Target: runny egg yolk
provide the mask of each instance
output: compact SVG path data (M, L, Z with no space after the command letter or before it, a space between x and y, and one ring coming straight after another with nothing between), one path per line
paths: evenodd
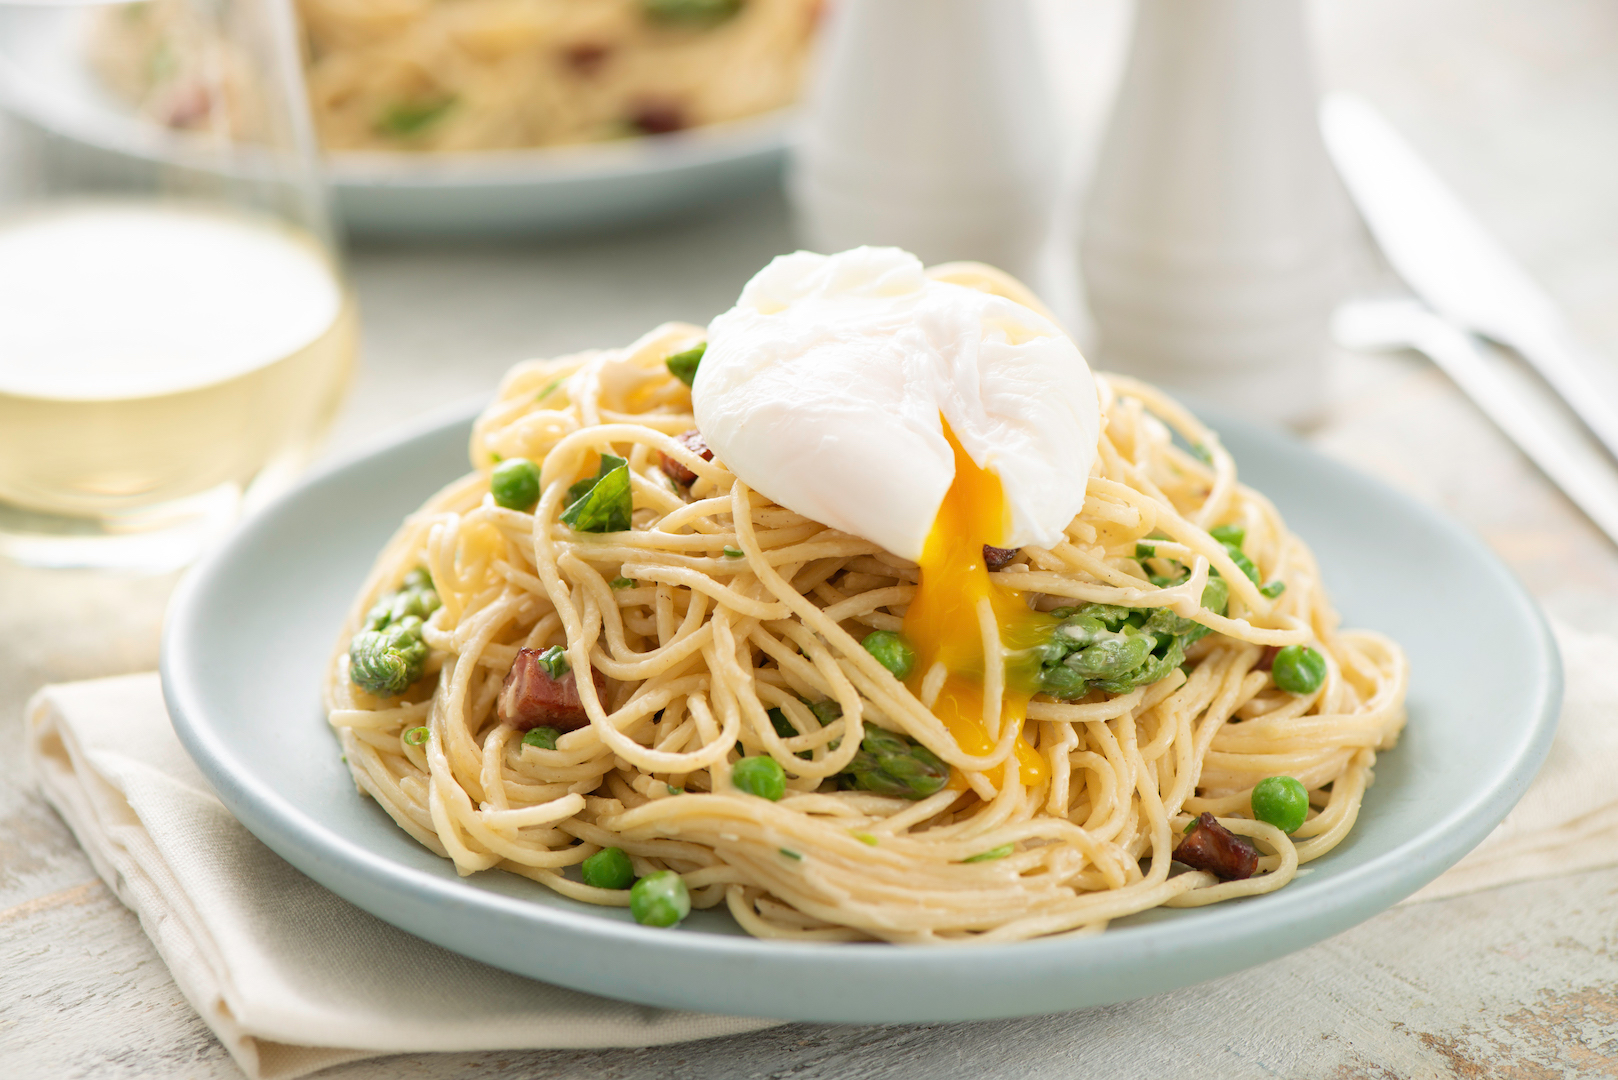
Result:
M907 683L920 696L934 665L942 664L947 675L931 708L964 751L976 755L989 754L1007 723L1022 728L1037 675L1037 660L1030 671L1026 651L1048 637L1057 619L1029 608L1023 593L990 580L983 553L983 545L999 546L1007 533L1010 517L998 475L977 466L959 444L946 421L943 431L954 453L955 476L931 527L920 562L920 584L903 622L905 635L916 651L918 661ZM986 603L991 611L1006 658L999 722L985 716L985 657L982 609ZM1048 775L1047 763L1021 735L1014 746L1021 784L1031 788ZM955 784L963 783L957 771Z

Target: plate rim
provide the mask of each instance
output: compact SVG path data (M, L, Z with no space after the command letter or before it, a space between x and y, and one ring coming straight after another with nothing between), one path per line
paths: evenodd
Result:
M378 455L470 422L487 399L482 396L428 413L328 463L243 523L228 541L183 577L165 619L160 666L164 696L179 740L227 807L251 832L307 875L379 918L446 948L532 978L558 978L559 972L539 976L497 949L460 940L430 916L446 908L473 908L497 924L569 936L569 949L595 941L632 949L652 966L680 967L719 959L754 970L834 963L846 977L881 974L893 952L883 946L775 941L708 933L673 933L557 908L426 874L348 839L311 818L246 769L234 768L228 743L208 723L191 654L192 623L211 583L229 568L230 556L295 500L341 481ZM1133 954L1186 961L1182 986L1254 966L1319 941L1386 909L1432 880L1476 846L1513 807L1543 764L1555 732L1563 690L1560 657L1544 614L1513 573L1470 531L1405 493L1273 429L1198 407L1215 431L1232 426L1371 485L1489 565L1511 602L1530 616L1524 621L1538 653L1526 672L1536 704L1507 770L1497 781L1363 864L1333 876L1332 903L1320 910L1313 892L1282 889L1261 898L1271 932L1254 941L1247 904L1211 905L1186 918L1115 928L1091 937L907 949L904 967L913 979L954 974L964 956L981 969L1010 967L1036 986L1079 960L1120 980L1116 987L1087 995L1086 1006L1166 992L1171 986L1132 990L1126 967ZM925 995L891 1002L891 1012L879 1017L852 1014L840 1001L804 1000L788 1011L736 992L694 1003L687 983L672 990L618 980L614 986L561 984L652 1005L821 1022L958 1021L1033 1015L1076 1007L1055 1002L1047 1009L980 999L949 1010L922 1005ZM1239 963L1222 960L1238 943L1248 951Z

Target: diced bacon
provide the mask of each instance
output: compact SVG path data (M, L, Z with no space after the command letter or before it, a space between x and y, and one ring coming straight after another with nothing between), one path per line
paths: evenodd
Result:
M1004 549L985 544L982 548L983 555L987 569L991 572L999 571L1012 562L1018 554L1021 549Z
M568 65L577 75L588 76L596 74L611 53L610 45L585 42L574 44L565 49L563 54Z
M646 134L664 134L684 129L688 124L684 109L678 102L667 100L646 100L635 105L631 111L630 122Z
M1274 660L1280 650L1280 646L1266 646L1254 666L1254 670L1268 671L1272 670Z
M1243 838L1234 834L1221 825L1212 814L1203 812L1192 829L1181 841L1173 854L1174 859L1194 869L1211 872L1222 880L1238 880L1248 878L1256 871L1259 857L1255 848Z
M660 454L662 470L679 485L688 486L696 480L696 474L679 461L664 454ZM693 429L676 437L676 441L705 461L712 461L713 451L708 447L699 430Z
M525 730L543 725L569 731L588 725L589 719L579 695L574 671L569 671L559 679L552 678L539 663L540 650L524 648L520 650L505 680L497 702L497 716L500 722ZM591 668L598 699L605 698L605 682L600 672Z

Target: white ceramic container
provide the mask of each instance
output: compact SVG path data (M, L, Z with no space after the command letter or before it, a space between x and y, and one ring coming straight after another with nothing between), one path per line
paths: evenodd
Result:
M1134 374L1261 419L1299 423L1318 410L1324 395L1323 365L1330 313L1350 282L1360 249L1356 221L1324 150L1316 118L1316 91L1302 0L1139 0L1129 60L1083 213L1081 262L1102 365Z
M1029 0L848 0L836 7L823 44L799 142L790 161L789 186L803 243L820 251L838 251L862 244L897 245L931 263L968 258L992 263L1027 279L1035 277L1040 249L1046 241L1063 156Z

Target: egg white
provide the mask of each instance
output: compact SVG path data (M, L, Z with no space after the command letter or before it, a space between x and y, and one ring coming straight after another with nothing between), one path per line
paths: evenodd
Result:
M801 252L776 258L746 285L736 306L714 320L693 388L695 420L710 448L739 478L781 506L918 560L954 474L953 454L943 434L942 417L975 464L997 473L1004 491L1008 519L987 528L1005 546L1054 545L1083 504L1087 477L1095 459L1101 420L1095 379L1076 346L1055 323L1019 303L967 287L930 280L918 258L899 249L864 247L830 256Z

